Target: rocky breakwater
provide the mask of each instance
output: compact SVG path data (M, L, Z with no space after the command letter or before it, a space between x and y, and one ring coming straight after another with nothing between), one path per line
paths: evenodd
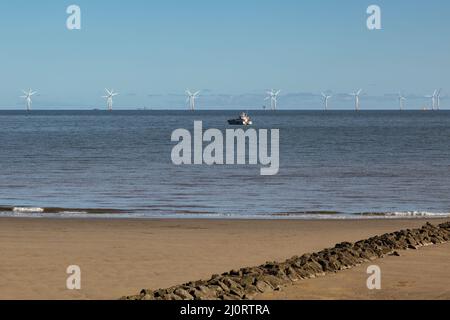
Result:
M128 300L234 300L251 299L260 293L279 290L283 287L299 280L313 278L357 266L383 257L387 255L399 255L398 250L417 249L424 246L443 243L450 240L450 222L435 226L429 223L419 229L404 230L370 238L353 243L347 242L339 243L335 247L315 253L305 254L300 257L296 256L281 263L269 262L258 267L250 267L232 271L219 275L213 275L211 279L195 281L165 289L153 290L143 289L139 295L121 298Z

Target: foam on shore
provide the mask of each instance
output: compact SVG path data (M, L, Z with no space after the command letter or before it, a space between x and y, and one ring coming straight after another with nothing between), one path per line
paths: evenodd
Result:
M348 219L352 220L365 219L388 219L445 218L450 217L450 212L414 211L371 212L351 213L335 211L309 211L287 212L279 212L263 214L239 214L196 211L179 210L174 212L169 210L163 213L155 213L151 211L143 209L139 210L131 210L107 208L74 208L52 207L22 206L0 206L0 217L61 218L97 218L136 219L204 219L259 220L343 220Z

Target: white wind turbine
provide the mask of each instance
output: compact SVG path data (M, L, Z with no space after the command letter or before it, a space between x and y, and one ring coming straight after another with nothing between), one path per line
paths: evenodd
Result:
M326 112L328 109L328 105L329 105L328 103L330 98L331 100L332 96L333 95L326 95L326 94L322 92L322 97L324 98L325 110Z
M432 110L435 110L436 104L436 97L438 92L436 89L432 95L428 95L424 97L429 98L432 100Z
M32 91L30 88L28 92L27 92L23 90L22 91L24 94L25 95L20 97L26 100L27 107L27 111L29 111L31 110L32 102L32 96L36 94L38 92L36 91Z
M406 97L404 97L400 92L398 96L398 97L400 109L402 111L404 108L404 101L407 100Z
M439 89L439 90L436 96L436 102L437 110L440 110L440 101L442 89Z
M267 100L271 99L270 100L271 104L271 109L273 110L277 110L277 105L278 97L281 91L282 90L275 91L273 88L271 91L267 91L268 96L264 99Z
M359 90L359 91L352 93L350 93L350 96L354 96L355 98L355 110L358 111L360 110L360 96L362 92L362 89Z
M108 111L112 111L113 105L113 97L114 97L120 94L119 93L115 93L113 89L110 90L106 89L105 90L107 94L107 95L101 97L107 99L107 105Z
M188 95L186 102L188 102L190 107L190 110L193 111L195 110L195 102L198 97L199 97L200 91L193 93L188 89L186 91L187 97Z

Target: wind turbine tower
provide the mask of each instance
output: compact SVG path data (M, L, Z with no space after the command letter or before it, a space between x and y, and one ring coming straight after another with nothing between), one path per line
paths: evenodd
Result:
M107 100L107 107L108 111L112 111L113 107L113 97L114 97L120 94L119 93L115 93L114 90L110 89L112 90L105 89L107 95L101 97L104 98Z
M399 98L398 96L400 111L403 111L404 107L404 101L406 100L406 96L405 98L400 92L399 94Z
M362 89L359 90L359 91L352 93L349 95L355 97L355 109L356 111L360 111L360 96L362 92Z
M30 90L27 92L23 90L22 91L24 94L25 95L20 97L24 99L25 99L26 103L27 111L29 111L31 110L32 102L32 96L36 94L38 92Z
M439 89L438 94L437 92L436 100L437 110L440 110L440 101L442 89Z
M192 111L195 111L195 102L198 97L199 97L200 91L193 93L188 89L186 91L187 97L188 95L186 102L188 102L190 107L191 112Z
M324 100L325 111L328 111L329 101L330 98L331 100L332 96L333 95L327 95L324 93L322 93L322 98L323 96Z
M275 91L273 88L272 90L267 92L268 96L264 99L266 100L270 100L271 104L271 109L273 110L277 110L277 105L278 97L281 91L282 90Z
M436 104L436 98L438 93L436 89L432 95L428 95L424 97L429 98L432 100L432 110L435 110Z

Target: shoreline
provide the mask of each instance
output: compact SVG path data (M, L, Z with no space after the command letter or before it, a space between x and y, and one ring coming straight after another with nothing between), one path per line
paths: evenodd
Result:
M212 274L218 274L245 266L261 265L267 261L283 261L297 255L318 251L344 241L356 241L373 236L403 229L420 227L429 221L435 224L444 223L450 219L394 219L360 220L192 220L88 219L0 218L0 250L2 254L0 265L0 299L117 299L122 296L135 294L144 288L165 288L197 279L209 279ZM66 270L69 265L80 265L82 272L82 291L71 291L66 289Z
M25 220L59 221L157 221L161 222L180 221L222 221L239 222L262 221L303 221L307 222L320 221L336 222L341 221L417 221L421 220L424 221L428 220L433 221L450 220L450 216L441 216L437 215L423 216L419 215L415 216L392 216L370 215L360 215L340 217L336 215L336 218L324 217L309 218L290 216L280 216L276 215L258 216L226 217L222 216L218 217L188 216L183 217L178 215L174 216L160 217L142 216L133 217L129 216L124 217L111 214L98 214L86 216L61 216L63 215L53 216L0 216L0 222L3 220Z
M12 206L6 206L2 205L0 208L0 218L28 218L32 219L36 218L47 219L113 219L122 220L126 219L147 220L233 220L241 221L246 220L302 220L306 221L313 220L364 220L387 219L441 219L450 218L450 213L439 211L371 211L351 212L315 210L292 212L279 212L263 214L231 214L207 212L194 212L176 213L154 214L142 213L142 210L132 211L124 209L98 208L74 208L52 207Z

